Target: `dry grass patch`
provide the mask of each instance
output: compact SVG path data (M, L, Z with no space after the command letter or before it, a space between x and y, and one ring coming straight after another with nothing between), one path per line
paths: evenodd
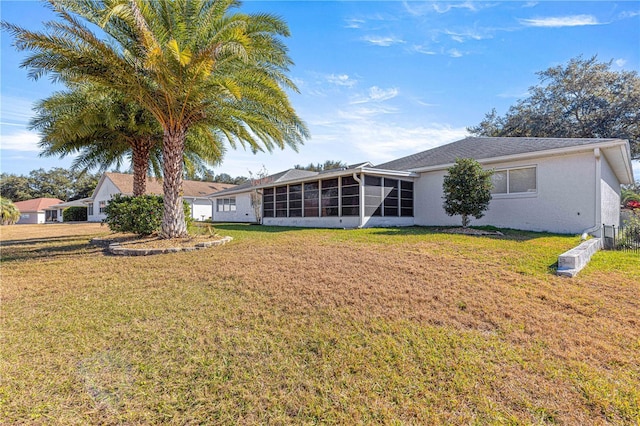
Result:
M107 233L106 229L83 224L84 229L33 227L10 227L30 237L2 236L3 325L0 416L10 422L87 424L152 423L284 424L333 423L481 424L490 423L556 424L632 424L640 419L640 301L637 256L621 253L598 253L576 279L561 279L552 274L557 255L576 245L578 238L507 231L500 238L442 234L429 229L311 230L228 225L216 227L235 241L215 250L140 258L109 257L87 245L91 234Z

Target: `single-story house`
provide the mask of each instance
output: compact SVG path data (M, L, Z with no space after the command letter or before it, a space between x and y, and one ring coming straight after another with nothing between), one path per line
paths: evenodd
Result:
M50 206L62 203L62 200L55 198L38 198L34 199L28 200L13 203L20 212L20 218L16 224L40 224L57 220L57 212L45 210Z
M261 224L280 226L329 227L347 228L389 226L459 226L461 218L448 216L444 211L442 186L447 170L459 158L474 158L485 168L495 170L493 197L483 219L472 220L472 225L490 225L505 228L575 234L590 233L598 235L602 224L620 224L620 185L633 183L633 176L628 141L620 139L487 137L469 137L455 142L375 166L365 163L318 173L289 170L254 183L209 195L217 207L213 219L227 221L237 219L256 220L255 209L248 201L256 193L261 195Z
M133 195L133 174L128 174L107 172L102 175L88 203L88 220L92 222L99 222L106 218L104 210L110 199L116 194ZM223 183L183 180L183 199L188 202L191 207L191 218L200 221L212 218L212 202L208 195L226 189L235 187L235 185ZM162 179L147 177L146 194L163 195Z
M50 218L51 216L51 221L63 222L63 211L70 207L82 207L87 208L88 204L92 202L92 198L84 198L80 199L66 202L49 206L45 210Z

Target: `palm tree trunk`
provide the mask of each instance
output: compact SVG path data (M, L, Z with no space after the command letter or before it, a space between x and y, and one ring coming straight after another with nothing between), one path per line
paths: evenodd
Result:
M149 164L150 151L152 146L152 144L149 137L144 139L137 140L132 144L133 160L133 196L139 196L144 195L146 191L147 172Z
M165 129L163 139L163 174L164 210L161 230L163 238L179 238L187 235L182 195L183 171L183 154L185 143L186 131L180 128L178 129Z

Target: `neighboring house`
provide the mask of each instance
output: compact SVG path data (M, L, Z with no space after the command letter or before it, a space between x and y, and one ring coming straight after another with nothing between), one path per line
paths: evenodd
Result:
M303 178L317 175L318 173L304 170L294 169L290 169L279 173L265 177L250 180L238 186L220 191L209 195L214 207L212 219L217 222L238 222L253 223L260 222L256 216L256 212L259 217L262 213L261 199L262 197L262 189L257 189L260 185L290 181L299 178Z
M133 175L129 174L115 173L108 172L103 174L98 183L91 197L93 201L88 204L88 221L99 222L106 218L104 210L109 201L115 194L133 195ZM198 221L212 218L212 205L211 201L207 196L222 190L234 187L235 185L212 182L208 182L183 180L183 199L188 202L191 207L191 217ZM146 194L163 195L162 179L158 179L151 177L147 178Z
M490 225L505 228L562 233L591 233L598 235L601 224L620 224L620 185L634 182L628 141L617 139L503 138L467 138L456 142L375 166L365 163L341 169L303 175L274 175L259 183L214 194L212 199L235 198L234 216L252 218L251 208L240 202L256 190L262 194L262 223L266 225L322 227L425 226L459 226L461 218L447 216L443 208L442 180L457 158L475 158L486 168L495 170L493 198L483 218L471 221L473 225ZM213 220L228 220L216 210Z
M47 207L45 210L48 216L52 217L51 221L63 222L63 212L66 208L73 207L82 207L87 208L92 201L90 197L81 199L65 202Z
M38 198L34 199L13 203L20 212L20 218L16 224L41 224L43 223L57 220L57 211L47 211L46 209L51 206L62 203L62 200L55 198Z

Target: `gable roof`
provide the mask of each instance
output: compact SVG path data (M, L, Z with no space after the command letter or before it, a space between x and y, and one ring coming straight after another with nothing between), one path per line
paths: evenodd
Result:
M55 198L38 198L34 199L28 200L13 203L20 212L36 212L43 211L48 207L58 204L63 203L63 201L59 199Z
M471 158L480 160L553 150L613 142L625 142L619 139L585 138L540 138L518 137L468 137L461 140L375 166L376 168L392 170L413 170L455 163L457 158Z
M204 197L209 194L217 192L226 189L235 187L237 185L214 182L205 182L201 181L183 180L183 197ZM129 195L133 194L133 175L120 173L106 172L96 188L97 189L105 178L109 178L118 189L124 194ZM163 195L163 188L162 179L148 177L145 194Z
M208 194L211 196L220 196L243 192L255 186L259 186L272 183L277 183L319 175L319 173L300 169L288 169L284 171L258 179L251 179L240 185L214 193Z

